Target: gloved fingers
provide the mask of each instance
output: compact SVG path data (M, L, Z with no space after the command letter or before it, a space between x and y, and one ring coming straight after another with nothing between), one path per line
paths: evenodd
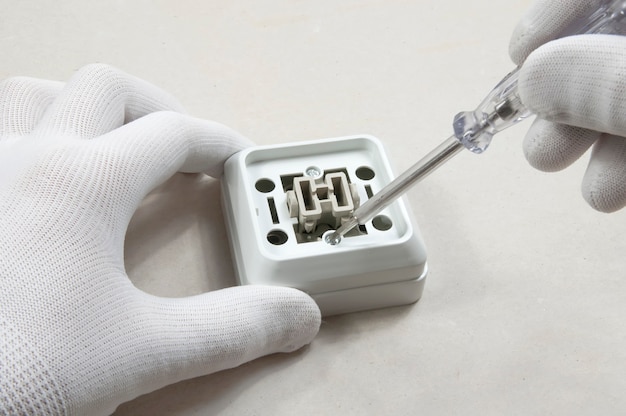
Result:
M540 46L552 40L562 37L564 33L573 23L587 18L604 0L537 0L520 21L514 30L510 40L509 51L510 57L517 65L521 65L526 59L530 53Z
M68 82L59 96L48 109L37 127L37 131L55 135L76 137L88 139L102 135L122 125L152 112L166 110L184 112L183 108L174 97L157 87L147 82L105 64L91 64L79 69Z
M149 355L140 354L136 348L129 348L129 353L138 353L138 357L131 357L131 362L124 365L124 371L136 375L138 384L143 391L135 391L134 395L142 394L181 380L208 374L238 366L249 361L268 354L293 352L310 343L318 332L321 321L321 314L315 302L307 294L291 288L262 286L243 286L220 290L184 299L166 299L145 295L145 304L149 319L143 320L136 333L128 333L130 344L137 340L150 341Z
M626 136L626 53L626 37L610 35L580 35L556 40L543 45L530 55L520 70L518 87L521 99L529 109L541 117L552 121L617 135Z
M583 128L550 122L542 119L536 119L526 135L523 144L523 150L527 160L535 168L547 172L559 171L567 167L580 158L593 144L600 137L601 133Z
M105 166L112 181L118 182L122 185L116 189L134 197L134 202L138 204L145 195L177 172L204 172L216 178L220 177L223 171L223 164L231 155L252 144L250 141L235 131L221 124L170 111L152 113L117 129L88 143L97 153L106 154L108 159ZM132 212L137 207L131 205Z
M0 140L28 135L39 121L46 110L62 90L64 83L27 77L13 77L0 82Z
M626 138L612 135L602 135L594 147L582 184L582 190L583 196L590 206L599 211L608 213L616 211L626 206Z

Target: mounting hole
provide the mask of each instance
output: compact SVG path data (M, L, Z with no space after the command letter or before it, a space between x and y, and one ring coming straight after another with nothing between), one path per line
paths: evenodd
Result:
M271 230L267 235L267 239L271 244L276 245L281 245L285 244L288 240L288 236L284 231L280 230Z
M374 228L380 231L385 231L389 230L392 226L393 224L390 218L384 215L379 215L375 217L374 217L372 221L372 224Z
M356 175L359 179L364 180L370 180L374 178L375 176L375 172L370 168L366 166L363 166L356 169Z
M259 179L255 184L255 187L257 191L264 193L268 193L274 190L275 189L275 185L273 181L269 179L265 178L261 178L263 179Z

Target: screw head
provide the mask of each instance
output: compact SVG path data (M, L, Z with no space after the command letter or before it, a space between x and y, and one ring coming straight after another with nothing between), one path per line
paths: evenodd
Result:
M336 235L334 230L327 230L322 236L322 240L326 243L333 246L338 245L341 241L342 239L340 235Z
M306 176L312 177L312 178L316 179L321 177L323 172L319 167L315 166L309 166L305 171Z

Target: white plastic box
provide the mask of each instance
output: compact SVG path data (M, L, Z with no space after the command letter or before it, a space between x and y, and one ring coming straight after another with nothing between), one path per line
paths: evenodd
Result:
M340 244L333 246L323 241L320 234L330 227L321 225L312 233L303 232L297 218L291 218L287 202L287 195L295 177L308 175L323 180L325 173L343 172L355 187L361 204L392 180L393 175L382 146L378 140L370 136L351 136L342 138L255 147L244 150L233 156L226 162L222 185L222 198L235 269L239 284L277 285L297 288L311 295L318 304L324 316L414 303L421 297L427 272L426 251L418 230L403 200L399 199L366 224L343 238Z

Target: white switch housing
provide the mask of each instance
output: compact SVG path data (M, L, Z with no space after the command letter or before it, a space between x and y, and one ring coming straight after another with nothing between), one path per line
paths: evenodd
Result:
M332 246L321 239L323 232L336 227L322 217L316 218L313 228L310 217L291 216L288 204L294 205L293 179L316 191L316 182L322 191L313 196L326 205L325 198L333 199L332 205L337 207L337 197L342 201L337 211L353 202L342 200L350 192L356 192L354 202L362 204L394 178L381 143L372 136L351 136L341 138L248 148L234 155L226 162L222 185L222 198L235 269L239 284L277 285L297 288L309 294L316 300L324 316L413 303L421 297L427 272L426 251L418 230L403 200L399 199L370 221L347 234L339 245ZM342 210L333 220L346 215ZM349 188L345 187L344 176L348 180ZM316 206L311 203L311 213ZM334 192L344 193L338 197Z

